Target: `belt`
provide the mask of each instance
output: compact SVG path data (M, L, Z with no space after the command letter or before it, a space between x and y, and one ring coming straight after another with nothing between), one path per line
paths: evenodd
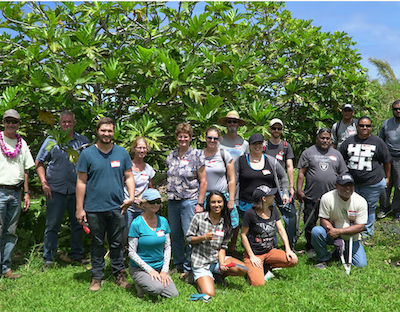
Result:
M0 185L0 188L3 188L13 190L17 190L21 188L22 187L18 187L17 185Z

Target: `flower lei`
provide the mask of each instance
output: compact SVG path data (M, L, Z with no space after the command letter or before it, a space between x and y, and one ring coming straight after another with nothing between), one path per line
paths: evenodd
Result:
M21 139L20 135L16 134L17 144L15 149L14 152L10 152L7 148L4 142L3 137L0 130L0 147L2 152L6 157L10 158L14 158L20 154L21 150Z

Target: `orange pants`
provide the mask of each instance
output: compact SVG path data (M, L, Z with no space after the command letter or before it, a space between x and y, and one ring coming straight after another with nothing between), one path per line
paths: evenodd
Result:
M260 255L256 255L262 262L263 265L261 269L256 266L253 266L246 251L244 254L244 262L246 266L249 270L248 275L248 280L251 286L260 286L264 285L264 274L265 276L264 268L264 264L268 264L274 268L283 268L294 267L296 263L293 263L287 260L286 253L285 251L278 249L272 249L267 253Z

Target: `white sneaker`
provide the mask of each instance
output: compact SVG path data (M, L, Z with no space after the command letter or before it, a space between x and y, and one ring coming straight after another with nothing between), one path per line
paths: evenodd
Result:
M275 277L275 275L271 272L273 271L269 271L265 274L264 279L266 281L267 281Z

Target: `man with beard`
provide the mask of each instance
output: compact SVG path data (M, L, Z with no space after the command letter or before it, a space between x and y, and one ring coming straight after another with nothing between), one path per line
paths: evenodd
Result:
M92 282L88 290L96 291L100 289L105 267L104 254L104 247L105 233L107 232L111 266L118 285L126 289L133 287L126 281L126 273L124 264L121 240L126 221L123 215L129 206L134 202L135 186L134 179L131 168L132 164L129 154L125 149L112 143L115 123L110 117L100 118L96 125L98 142L83 151L77 164L76 207L76 217L79 223L84 221L89 223L91 239ZM124 199L124 177L130 198Z
M393 117L385 120L379 132L379 136L386 144L392 157L391 164L391 171L389 183L386 189L382 194L384 201L380 200L381 210L378 214L377 217L381 219L386 217L390 212L394 211L396 220L399 220L400 214L400 127L399 129L400 121L400 100L396 100L392 105L392 109ZM391 190L394 185L394 199L390 208L390 200Z
M230 153L233 159L234 164L238 158L245 153L248 154L249 152L249 143L237 134L238 128L241 126L246 125L246 121L240 118L237 111L231 111L224 117L219 118L218 123L223 126L227 127L227 133L221 138L219 147Z
M14 273L11 269L11 255L18 238L16 232L17 225L21 211L21 188L24 188L24 206L23 211L27 211L30 205L30 195L28 183L28 169L34 166L34 162L26 142L17 132L20 125L20 116L18 112L12 108L4 112L3 119L4 131L0 132L0 145L1 149L0 154L0 270L1 276L11 279L21 278L21 275Z
M71 225L71 258L78 263L88 264L88 260L84 259L83 236L83 228L77 221L75 216L76 208L76 199L75 195L76 181L76 174L75 163L70 162L67 150L57 145L48 150L47 145L55 139L48 137L42 145L36 158L35 165L46 199L46 223L44 237L44 251L43 256L45 268L53 264L57 253L58 237L58 233L65 211L68 211L69 218ZM69 140L68 145L80 154L81 147L90 143L89 139L85 136L81 135L74 131L74 127L76 122L74 114L69 111L62 111L59 122L61 130L68 131ZM47 169L45 173L44 163L47 163Z
M316 144L305 150L301 155L298 164L299 172L297 182L297 196L300 202L304 202L304 222L308 219L321 196L327 192L334 189L337 176L348 171L342 156L339 151L331 147L331 131L327 128L320 128L316 134ZM315 226L318 219L319 208L317 208L312 215L310 221L305 230L307 255L311 258L314 254L314 250L311 243L311 229ZM305 178L306 182L304 191L302 190Z
M331 253L327 249L327 245L338 245L335 241L340 242L343 246L345 250L349 250L349 242L350 236L353 236L352 253L352 263L357 267L363 267L367 265L366 255L363 247L360 241L361 233L366 225L367 219L367 202L363 197L354 192L354 181L352 177L348 172L337 177L336 182L336 189L324 194L321 199L319 216L321 225L313 228L311 239L316 252L316 257L319 262L315 267L319 269L325 269L331 257ZM348 253L343 256L347 257Z
M368 116L364 116L359 119L357 127L358 134L347 139L342 145L340 149L349 170L355 182L355 191L366 199L368 206L368 220L364 230L361 235L364 241L374 234L375 211L378 199L381 193L385 188L389 182L391 169L391 157L387 146L381 138L371 135L372 127L372 121Z

